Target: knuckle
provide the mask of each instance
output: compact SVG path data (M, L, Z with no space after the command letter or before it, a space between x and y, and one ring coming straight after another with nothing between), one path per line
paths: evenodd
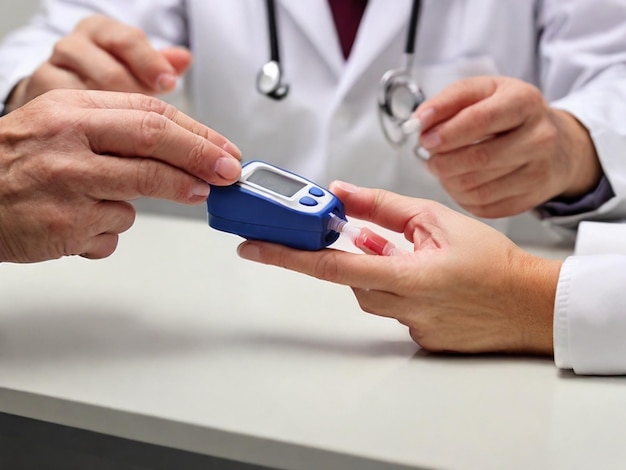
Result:
M475 125L480 128L489 128L495 120L499 119L498 110L493 107L489 106L481 106L476 108L472 115L473 120Z
M559 136L559 132L555 125L546 121L542 121L545 122L537 128L535 138L538 142L538 145L548 147L553 147Z
M141 110L141 111L150 112L171 120L177 114L177 109L172 105L167 103L161 99L140 93L129 93L128 95L129 104L132 109Z
M74 49L73 41L71 36L67 36L57 41L54 45L52 50L52 54L50 60L53 63L64 63L68 60L66 59L71 56Z
M456 186L462 191L466 191L470 190L474 188L479 184L478 175L475 171L470 173L467 173L462 175L458 178Z
M133 205L129 203L120 203L120 215L118 223L118 233L124 232L131 228L135 221L136 217L136 211Z
M491 157L489 153L484 145L474 145L470 148L468 157L469 161L471 167L480 170L484 169L490 165L491 161Z
M126 25L126 27L118 29L118 34L111 38L110 39L110 46L117 50L126 50L137 44L138 42L147 41L147 36L145 32L139 28Z
M52 158L40 159L35 166L35 171L39 178L44 179L48 184L61 190L68 190L76 183L84 179L85 175L84 166L73 159L61 155L57 155Z
M51 250L59 255L57 256L67 256L81 253L86 238L80 234L81 221L77 218L77 211L65 210L57 210L51 213L45 224L46 230L50 239L57 241L50 244L57 247Z
M144 114L139 127L139 143L143 150L150 154L161 144L165 137L167 130L167 120L161 115L157 113L149 111Z
M487 205L491 200L493 192L489 184L484 184L475 188L471 191L472 199L479 205Z
M337 263L337 259L335 254L331 252L327 252L320 256L315 265L313 270L315 277L327 281L333 282L337 282L339 278L339 271Z
M187 167L192 173L197 174L200 169L206 166L206 162L208 151L208 146L206 141L199 138L195 140L192 146L187 153Z
M173 179L175 180L170 180L173 185L173 199L177 201L188 201L190 196L192 193L192 187L193 183L192 180L180 182L179 183L179 179ZM184 180L184 177L180 178Z
M147 159L140 159L138 162L136 174L136 188L139 193L144 196L155 196L159 194L160 184L159 179L160 171L157 163Z

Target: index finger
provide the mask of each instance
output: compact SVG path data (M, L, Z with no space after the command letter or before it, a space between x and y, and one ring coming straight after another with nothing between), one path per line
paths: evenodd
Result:
M379 189L362 188L340 181L333 181L328 188L344 203L346 214L360 219L370 221L396 232L404 233L407 240L413 242L413 231L416 225L435 226L436 214L443 206L433 201L404 196L391 192Z
M433 97L426 100L419 106L415 113L415 117L419 119L422 125L421 132L425 133L434 127L453 117L466 108L490 96L495 93L497 87L495 81L486 77L473 77L459 80L446 87L439 93Z
M516 80L501 80L496 77L474 77L458 81L446 88L438 95L423 103L416 113L416 117L422 121L422 137L428 140L428 134L437 133L437 142L433 145L424 140L423 144L430 150L440 153L446 152L467 146L497 134L516 128L524 122L526 111L532 101L529 94L522 91L528 85Z
M168 90L173 86L177 72L164 56L153 47L144 31L140 29L120 22L105 16L97 15L84 20L77 26L76 31L89 37L95 44L109 53L122 63L127 66L137 80L143 83L151 89L157 92Z
M81 121L91 147L95 153L134 157L138 156L154 158L181 169L194 176L212 184L229 184L237 180L240 174L240 152L229 140L199 123L162 101L148 96L106 92L86 92L96 107Z
M308 275L326 281L358 288L392 291L397 282L398 274L407 271L406 265L409 257L385 257L351 253L329 248L318 251L311 251L299 250L276 244L257 241L245 241L237 249L239 256L245 259L283 268ZM405 266L399 269L399 265Z

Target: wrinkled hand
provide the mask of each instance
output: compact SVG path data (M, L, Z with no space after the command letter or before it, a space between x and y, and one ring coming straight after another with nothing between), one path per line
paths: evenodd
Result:
M71 34L64 37L57 42L51 56L30 77L20 81L7 102L7 109L13 110L49 90L61 88L86 89L130 92L154 95L170 92L175 88L177 79L186 71L191 62L191 54L186 48L174 47L158 51L154 49L143 31L107 17L98 15L90 17L80 22Z
M159 198L187 204L199 204L205 201L209 192L209 184L224 185L237 181L241 171L239 150L225 138L158 99L143 95L95 91L58 90L47 93L0 119L0 261L33 262L77 254L90 258L105 258L115 250L119 234L131 227L135 216L134 208L126 201L143 196Z
M329 187L344 203L347 214L404 234L414 245L414 253L389 257L351 253L330 249L315 252L301 251L273 244L247 240L238 249L239 255L244 258L301 272L328 281L351 286L362 309L373 314L394 318L408 327L411 337L426 350L470 353L487 352L519 352L551 354L553 307L560 262L540 259L525 252L500 233L484 224L432 201L413 199L380 190L367 189L336 182Z
M432 154L427 166L459 205L476 216L494 218L515 215L535 207L555 197L572 198L580 197L596 187L603 173L592 142L586 129L570 114L550 107L537 88L520 80L504 77L474 77L458 81L421 105L415 113L422 123L421 145Z

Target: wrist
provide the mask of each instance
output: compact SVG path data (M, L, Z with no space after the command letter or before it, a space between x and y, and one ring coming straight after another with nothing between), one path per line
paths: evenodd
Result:
M562 261L546 259L525 252L512 264L510 272L514 273L511 287L516 303L515 311L518 324L520 352L545 355L553 355L554 348L553 335L553 320L556 290Z
M581 197L594 189L598 184L603 174L602 168L592 139L587 128L570 113L560 110L553 110L559 133L562 137L560 152L563 158L567 159L566 163L570 176L565 186L559 197L565 199L573 199Z
M25 78L16 84L7 97L4 103L4 109L3 114L7 114L12 111L22 106L25 102L26 89L30 78Z

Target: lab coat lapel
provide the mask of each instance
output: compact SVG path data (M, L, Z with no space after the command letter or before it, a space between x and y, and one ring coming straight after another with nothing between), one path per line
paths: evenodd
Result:
M354 43L341 85L344 90L349 89L368 68L371 64L388 46L398 35L403 35L402 48L404 48L405 40L412 3L412 0L369 0L367 7ZM400 67L405 65L401 62L396 65Z
M277 9L281 7L291 16L294 21L301 29L336 76L340 77L343 72L345 65L341 52L330 8L324 0L325 7L322 13L316 14L311 14L311 4L310 0L277 0ZM280 32L280 17L279 20L278 18Z

